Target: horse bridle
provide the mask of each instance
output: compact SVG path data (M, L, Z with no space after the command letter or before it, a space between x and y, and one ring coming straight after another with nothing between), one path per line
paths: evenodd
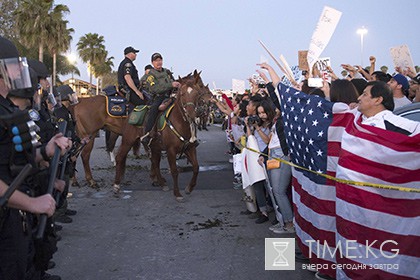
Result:
M188 102L184 103L182 99L182 97L180 97L180 101L181 105L179 105L181 109L182 113L183 112L182 116L185 122L186 121L187 121L191 123L194 122L193 118L190 117L186 109L189 106L193 106L193 107L196 112L196 104L201 97L205 93L200 93L196 98L195 102Z

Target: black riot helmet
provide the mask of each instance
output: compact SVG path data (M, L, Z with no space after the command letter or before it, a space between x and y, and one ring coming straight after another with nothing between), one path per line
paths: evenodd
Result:
M41 79L45 79L50 76L49 72L47 68L43 62L37 60L31 59L29 59L28 62L29 66L37 73L38 81Z
M29 68L30 77L32 86L30 88L20 89L14 89L9 91L9 95L17 97L26 98L28 99L33 98L35 93L38 89L38 80L37 73L31 68Z
M31 88L31 83L28 64L26 58L20 57L16 47L11 41L1 36L0 37L0 79L3 79L6 85L9 90Z
M62 85L58 87L57 86L57 90L60 94L61 100L64 101L69 101L71 105L76 104L78 103L78 101L77 95L74 91L69 85Z

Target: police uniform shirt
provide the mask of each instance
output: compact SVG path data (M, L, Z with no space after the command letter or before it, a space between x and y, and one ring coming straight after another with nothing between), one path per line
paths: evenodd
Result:
M40 129L41 130L37 133L40 137L39 141L42 143L46 143L55 135L57 128L55 122L51 116L45 103L42 103L41 108L38 112L39 114L39 119L33 119Z
M124 77L125 75L129 74L131 77L135 85L138 87L140 83L137 69L133 63L130 59L126 57L120 64L118 70L118 83L120 87L127 87L129 88ZM130 91L132 91L131 89L130 87Z

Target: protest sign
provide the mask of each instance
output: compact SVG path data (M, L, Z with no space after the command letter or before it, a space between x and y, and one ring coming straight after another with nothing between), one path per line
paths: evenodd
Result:
M404 70L410 67L410 68L414 69L414 64L412 59L411 54L407 45L402 45L400 46L394 47L390 49L390 51L393 61L395 67L401 67L403 71Z
M298 62L299 68L300 70L304 70L308 71L309 69L308 61L307 59L308 51L306 50L302 50L304 51L298 51Z
M339 11L327 6L325 6L317 25L311 39L308 51L307 59L309 65L309 69L311 69L320 56L323 51L326 47L330 40L341 17L342 13Z

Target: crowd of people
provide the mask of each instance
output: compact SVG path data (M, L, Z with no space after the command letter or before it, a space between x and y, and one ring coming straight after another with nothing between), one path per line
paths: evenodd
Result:
M55 223L70 223L76 212L67 208L67 198L69 178L73 175L77 153L90 139L79 139L76 134L74 118L67 108L77 102L74 91L67 85L52 88L47 79L49 72L41 61L21 59L14 43L0 36L0 196L4 202L0 209L0 279L61 279L59 277L45 272L56 264L51 260L60 237L57 232L63 228ZM282 117L282 110L278 89L281 78L268 63L260 63L259 79L250 79L251 89L249 94L239 94L231 99L223 96L222 100L211 100L228 118L228 136L231 154L239 154L247 145L247 139L255 139L260 156L258 162L267 169L267 178L252 183L252 191L258 211L244 210L242 214L254 219L257 224L269 223L269 213L274 212L274 218L268 228L276 234L292 234L296 232L291 196L292 166L286 163L291 162L291 148L288 144L285 129L290 129ZM411 136L418 135L420 131L420 122L403 121L391 112L398 108L420 101L420 75L410 68L405 69L397 68L393 75L375 70L376 58L370 57L370 70L345 64L341 65L348 73L347 78L339 79L330 67L331 84L324 80L322 87L309 87L308 73L303 73L304 80L293 86L307 95L317 95L332 102L340 102L359 112L363 124ZM131 104L136 105L148 103L151 107L142 143L148 145L151 140L150 132L155 124L159 106L179 83L175 81L170 71L162 67L162 57L158 52L151 56L152 66L146 67L144 76L140 79L133 63L139 51L128 46L124 51L125 57L119 68L119 90L129 96ZM23 183L15 183L27 163L31 166L31 173L23 179ZM45 232L37 232L44 215L48 216ZM240 174L234 174L235 187L241 186ZM60 170L61 176L54 176L54 182L50 179L52 170ZM58 132L59 123L64 123L68 126L65 131ZM323 280L329 277L319 272L318 277ZM57 161L58 153L67 160ZM152 100L146 100L149 93L153 96ZM18 188L13 192L9 192L16 184ZM49 190L46 186L53 186L54 190ZM201 128L206 129L206 121Z
M274 219L268 229L279 235L295 232L293 204L291 194L292 167L284 162L290 162L291 158L290 149L286 141L285 126L282 116L282 108L278 99L277 87L282 80L270 65L262 62L258 71L259 79L249 79L251 87L250 94L238 94L229 100L225 97L220 100L213 100L220 110L226 114L229 121L229 127L227 131L232 153L236 154L246 147L249 136L254 136L258 144L258 149L261 154L259 163L267 169L268 177L264 180L253 183L251 189L254 193L250 197L255 197L254 202L259 210L255 212L247 210L240 213L255 219L255 223L263 224L269 221L268 212L275 211ZM349 109L361 115L361 123L410 136L414 136L420 134L420 123L404 119L392 113L395 109L420 101L420 75L410 68L404 70L398 67L393 75L379 71L375 71L375 58L370 56L371 65L369 70L347 64L342 65L349 75L340 80L329 66L329 73L332 82L323 81L323 87L310 87L308 83L309 76L307 71L303 71L303 80L292 86L305 94L318 96L335 103L339 102L347 104ZM234 188L239 189L249 187L241 184L240 174L234 174ZM317 279L329 279L336 278L318 271L316 275ZM297 261L311 261L305 255L297 254ZM281 163L272 165L272 159L282 159ZM312 75L317 75L315 70Z

